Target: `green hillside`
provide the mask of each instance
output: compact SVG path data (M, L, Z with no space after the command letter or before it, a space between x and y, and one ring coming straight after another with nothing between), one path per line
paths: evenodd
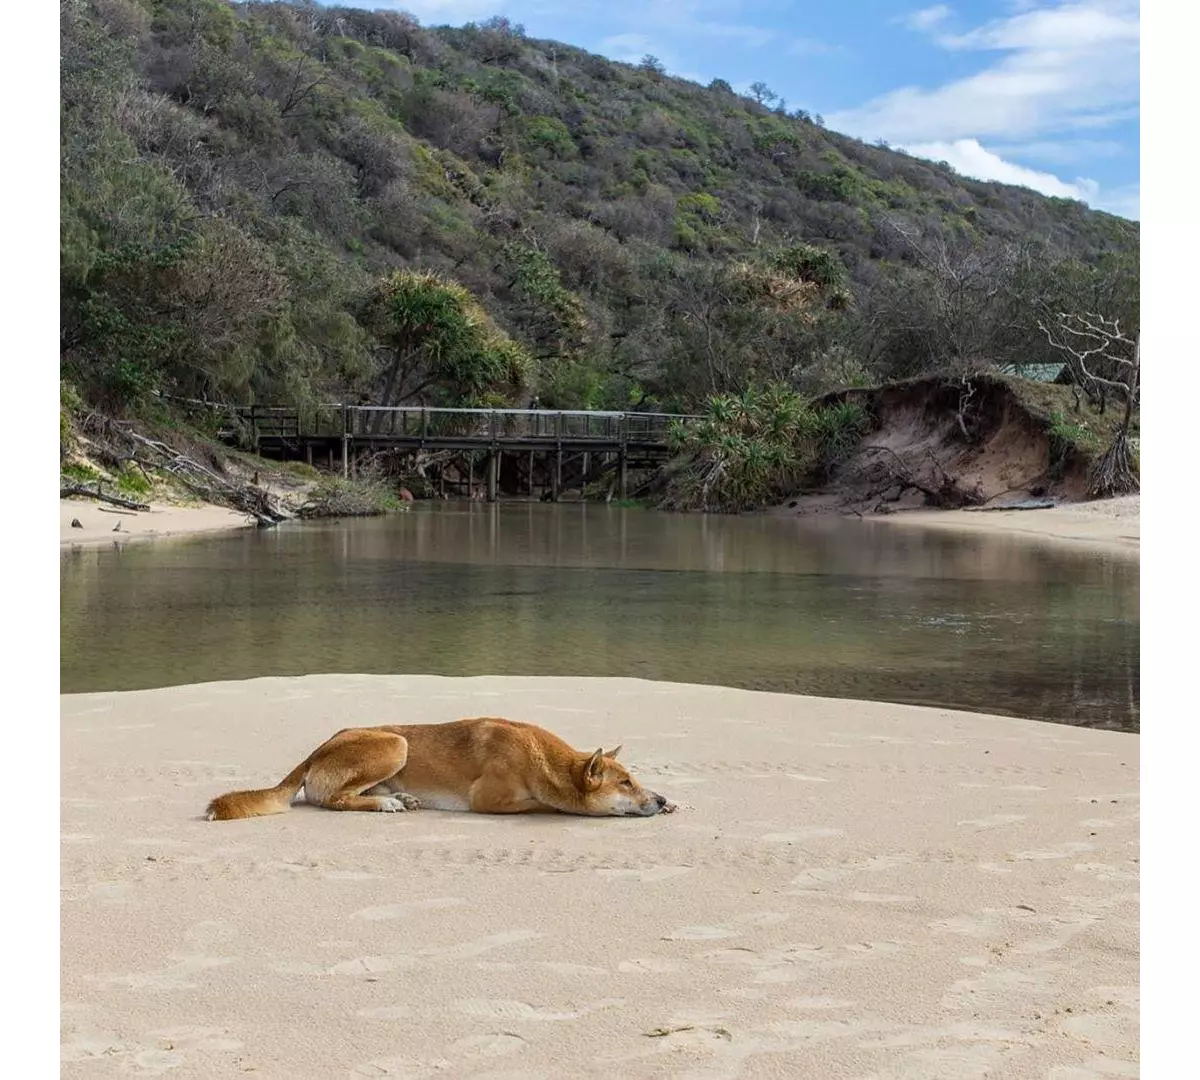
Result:
M817 117L739 96L718 80L708 88L666 76L652 57L633 68L557 43L531 40L503 19L464 28L423 28L406 15L290 4L231 5L220 0L64 0L62 7L62 373L93 404L133 412L158 392L220 400L301 403L331 396L441 403L539 400L544 406L689 409L708 396L780 381L806 393L929 372L1055 360L1036 324L1039 311L1092 310L1138 325L1138 225L1028 190L964 179L950 169L825 131Z

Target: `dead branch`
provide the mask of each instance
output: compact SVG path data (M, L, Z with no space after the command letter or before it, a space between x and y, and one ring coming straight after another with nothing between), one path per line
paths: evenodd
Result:
M109 445L108 452L117 459L132 459L142 464L144 458L155 468L172 476L196 495L208 502L228 507L252 517L261 527L274 525L293 516L266 491L255 485L242 483L224 476L178 451L164 442L141 435L127 425L94 414L85 422L88 428L102 436Z
M94 490L82 484L72 484L65 486L60 485L60 498L65 498L73 496L83 496L96 499L102 502L106 502L129 510L144 511L151 509L149 504L105 493L101 489L101 481L97 481Z
M1051 346L1066 355L1066 364L1074 380L1090 398L1099 396L1102 413L1106 391L1113 390L1120 395L1126 406L1122 430L1128 430L1139 391L1140 375L1140 333L1131 338L1121 330L1119 320L1092 313L1073 313L1059 312L1052 327L1039 318L1038 324ZM1114 366L1123 377L1112 377L1100 374L1089 365L1098 360L1103 360Z
M933 488L917 479L909 465L897 454L889 448L880 446L863 446L863 452L875 452L889 454L897 464L890 466L885 465L894 481L900 483L903 488L910 488L919 492L935 507L949 509L956 509L979 503L982 499L978 491L973 492L965 491L952 479L945 472L933 456L928 454L939 487Z

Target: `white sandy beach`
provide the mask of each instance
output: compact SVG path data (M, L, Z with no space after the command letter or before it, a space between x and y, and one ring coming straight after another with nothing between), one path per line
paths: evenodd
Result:
M149 511L128 511L112 507L103 507L94 500L80 499L60 499L60 546L91 546L113 542L121 543L130 539L144 539L223 531L251 527L254 523L247 515L222 507L207 504L193 507L151 502ZM71 525L72 520L79 520L80 528ZM121 529L114 531L119 522Z
M1012 534L1079 547L1102 548L1136 557L1140 549L1140 494L1110 499L1068 504L1037 510L956 510L950 511L918 510L873 516L870 520L906 525L988 534Z
M1138 1076L1138 737L942 710L623 680L312 676L62 698L62 1076L507 1078L658 1077L963 1078L1076 1080ZM229 788L274 783L336 728L361 723L437 721L488 713L541 722L582 748L625 742L625 756L646 783L685 804L680 813L648 819L507 818L429 811L392 815L341 814L300 806L280 817L217 824L201 820L207 798Z

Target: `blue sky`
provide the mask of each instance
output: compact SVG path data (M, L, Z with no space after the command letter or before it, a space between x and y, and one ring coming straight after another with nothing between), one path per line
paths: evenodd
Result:
M1139 80L1140 26L1137 0L977 0L940 4L907 3L899 0L465 0L369 0L361 5L408 10L425 25L456 24L502 14L524 25L529 36L559 40L619 60L636 61L649 52L659 57L671 73L705 83L720 76L740 91L761 80L794 107L822 114L828 127L872 142L881 139L919 156L949 161L961 174L1025 185L1048 194L1084 199L1089 205L1131 218L1139 217Z

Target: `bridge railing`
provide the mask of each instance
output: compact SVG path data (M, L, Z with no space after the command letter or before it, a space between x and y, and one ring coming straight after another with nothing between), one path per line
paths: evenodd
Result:
M357 405L325 404L316 409L314 434L323 436L431 438L469 438L481 441L519 439L652 443L664 443L673 424L696 421L696 417L679 414L556 410L478 409L408 406L385 407Z

